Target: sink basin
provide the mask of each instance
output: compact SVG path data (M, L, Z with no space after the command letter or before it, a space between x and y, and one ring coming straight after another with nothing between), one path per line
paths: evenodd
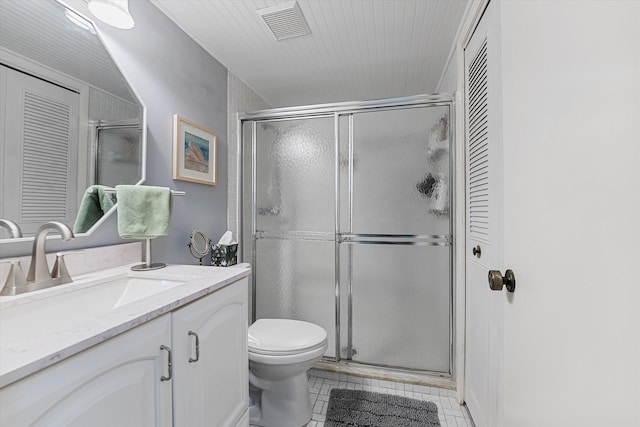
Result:
M168 280L164 278L155 278L133 273L112 277L78 282L41 291L36 294L25 294L19 299L0 304L0 337L4 340L17 341L28 340L58 331L63 331L80 325L79 320L92 318L180 285L187 282L183 280Z

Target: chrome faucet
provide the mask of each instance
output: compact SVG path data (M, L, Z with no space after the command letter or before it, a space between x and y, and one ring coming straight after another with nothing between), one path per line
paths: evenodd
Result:
M67 241L74 238L74 234L69 226L61 222L53 221L44 224L40 227L35 237L32 251L30 267L27 276L25 277L19 261L14 259L6 260L2 261L11 263L11 270L6 282L0 294L5 296L8 295L15 295L23 293L72 282L71 278L67 271L63 258L66 253L59 253L53 271L49 270L45 249L46 237L50 231L59 231L63 241Z
M18 225L14 222L13 221L4 219L0 219L0 226L6 228L9 232L12 238L18 238L22 237L22 233Z

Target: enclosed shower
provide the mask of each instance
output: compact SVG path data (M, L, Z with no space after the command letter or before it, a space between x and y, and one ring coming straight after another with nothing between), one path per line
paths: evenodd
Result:
M329 333L329 346L325 358L332 361L341 361L411 372L422 371L448 377L452 369L453 294L452 277L452 129L453 99L447 95L431 95L382 100L266 110L241 115L242 143L242 259L253 264L252 319L277 317L304 320L321 325Z

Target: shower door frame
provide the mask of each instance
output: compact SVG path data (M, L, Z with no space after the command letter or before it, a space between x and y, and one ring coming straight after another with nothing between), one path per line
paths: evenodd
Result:
M238 170L238 240L244 243L245 231L250 232L252 239L252 267L256 266L257 219L256 208L257 193L256 188L256 170L257 122L320 118L334 116L335 183L335 227L333 240L335 248L335 353L334 362L341 362L341 315L340 292L341 286L340 271L340 244L374 244L448 246L450 263L449 274L449 373L374 365L407 372L425 372L439 377L454 378L455 374L456 288L454 272L457 266L455 245L457 233L455 220L457 211L456 201L453 192L456 187L456 173L454 169L456 154L455 133L456 129L455 120L456 108L454 94L431 94L373 100L278 108L238 114L238 155L240 166ZM349 118L349 150L353 150L353 115L358 113L437 106L446 106L449 110L449 199L450 203L449 224L450 235L405 235L383 234L357 234L341 232L340 197L341 193L340 160L340 116ZM244 217L243 195L245 170L247 166L244 161L244 122L251 122L251 174L253 181L251 185L251 230L244 230ZM256 320L256 275L252 274L251 292L252 306L250 323ZM348 319L348 329L347 360L354 363L363 363L350 360L352 356L352 321ZM350 287L347 297L348 315L351 316L352 306ZM241 244L241 259L246 262L244 248ZM352 186L349 182L348 191L350 201L352 196ZM349 174L353 173L349 167Z

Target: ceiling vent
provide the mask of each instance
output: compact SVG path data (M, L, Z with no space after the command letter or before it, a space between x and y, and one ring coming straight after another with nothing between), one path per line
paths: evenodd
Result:
M310 29L298 4L294 1L266 8L260 9L256 11L262 18L273 34L278 41L301 36L307 35L311 33Z

